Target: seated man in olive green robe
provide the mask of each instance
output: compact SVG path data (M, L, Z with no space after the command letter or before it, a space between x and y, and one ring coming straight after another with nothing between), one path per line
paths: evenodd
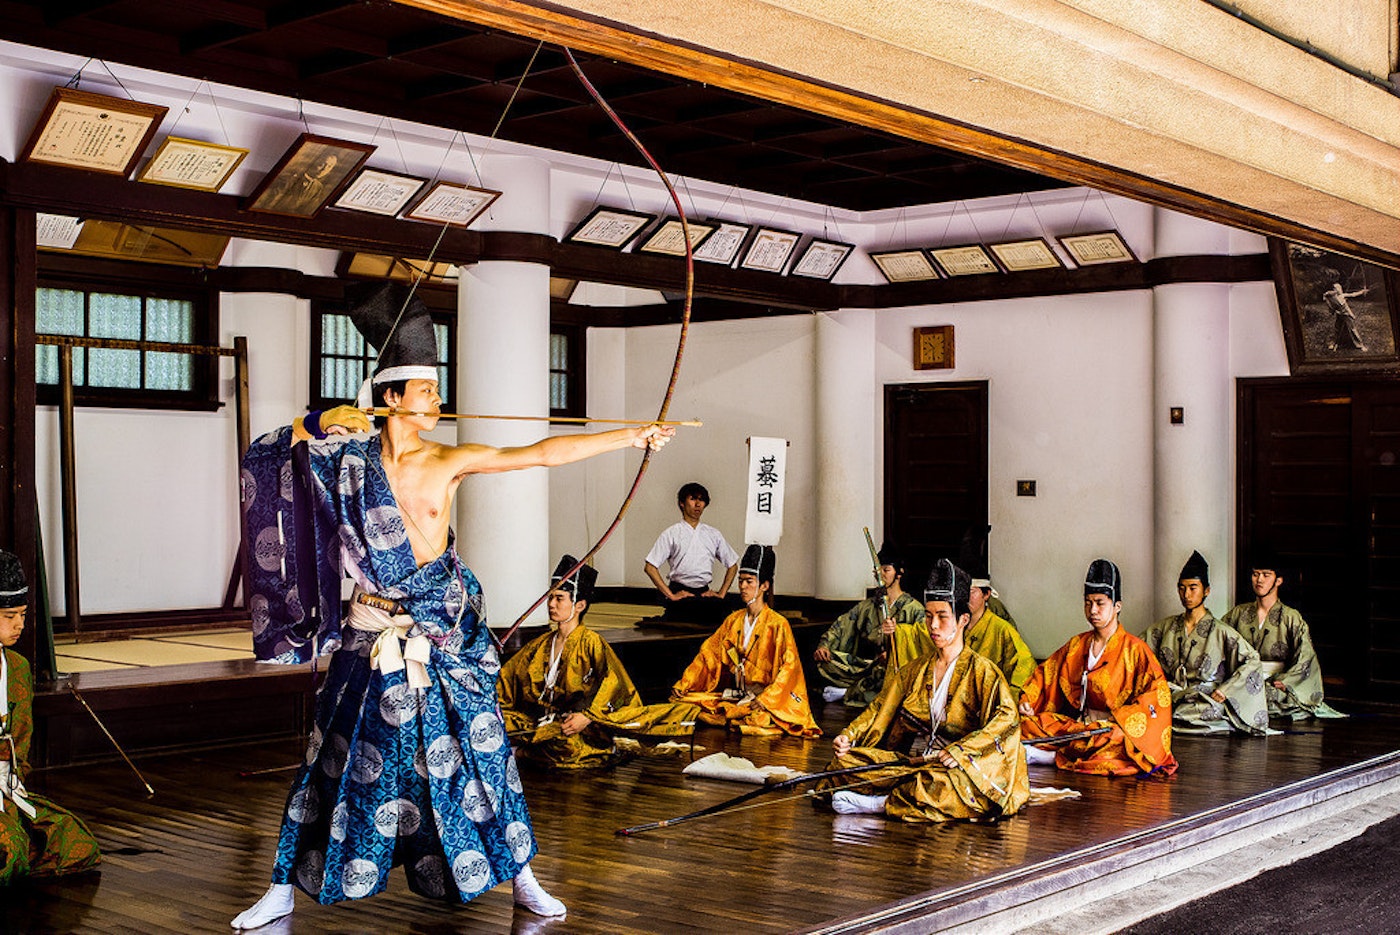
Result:
M924 616L923 606L901 588L905 570L903 557L892 544L886 543L878 553L883 593L863 601L839 617L821 636L814 656L820 676L829 683L822 691L823 698L828 704L842 699L847 706L865 708L884 685L887 672L915 658L909 653L896 653L895 666L890 665L890 649L899 625L922 629Z
M1279 590L1285 579L1278 558L1265 549L1251 561L1251 586L1256 599L1235 606L1222 618L1258 651L1264 676L1269 715L1297 720L1309 717L1334 718L1346 716L1325 704L1322 676L1307 624L1299 612L1279 600Z
M1210 590L1207 562L1195 550L1180 572L1177 591L1184 612L1154 623L1142 636L1163 667L1172 693L1173 726L1178 733L1236 732L1260 735L1268 732L1268 713L1264 693L1264 681L1257 651L1230 626L1215 619L1204 604Z
M46 877L79 872L95 867L101 859L97 842L80 818L25 788L30 744L33 731L33 686L29 663L13 649L24 628L28 597L27 583L18 559L11 553L0 550L0 887L31 877Z
M619 734L639 738L689 737L694 733L698 705L682 703L645 705L619 659L603 638L583 624L598 572L587 565L565 579L577 560L566 554L555 569L547 609L554 628L523 647L503 665L498 681L498 696L507 732L519 755L554 768L594 768L614 765L621 756L614 738Z

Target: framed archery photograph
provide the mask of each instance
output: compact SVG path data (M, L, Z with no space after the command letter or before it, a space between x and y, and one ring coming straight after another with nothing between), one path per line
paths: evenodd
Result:
M982 244L969 244L928 249L928 253L947 277L955 277L1003 272Z
M1116 230L1103 231L1056 238L1079 267L1126 262L1136 262L1137 258Z
M565 237L569 241L621 250L636 237L639 232L656 219L656 215L615 208L598 206Z
M427 179L366 167L356 176L334 202L336 207L385 216L394 217L418 195L428 183Z
M1394 372L1400 369L1400 276L1379 266L1318 248L1271 238L1270 251L1290 374L1318 374L1355 372Z
M168 110L165 106L148 104L65 87L57 87L53 91L18 160L78 168L124 177L129 176L157 131Z
M639 252L653 253L683 257L686 252L686 241L680 220L676 217L668 217L651 233L645 237L638 248ZM697 249L716 229L716 225L712 223L687 220L691 250Z
M694 251L694 259L698 261L732 266L742 247L753 230L753 225L724 221L715 221L717 227Z
M790 275L827 281L831 280L851 254L855 245L816 238L812 238L793 266Z
M406 219L464 227L469 226L501 196L503 192L440 181L435 184L424 197L403 215Z
M781 274L785 269L790 258L802 236L800 233L765 227L760 228L750 243L739 264L741 268Z
M217 192L227 181L249 153L248 149L167 136L138 175L138 181L155 184Z
M941 278L938 270L922 249L905 249L900 250L873 252L869 255L887 281L892 284L896 283L937 280Z
M1020 240L989 244L988 248L1005 271L1009 273L1048 269L1064 269L1063 264L1048 241L1043 238L1038 237Z
M290 147L249 197L248 210L304 218L315 217L338 193L375 150L375 146L303 133Z

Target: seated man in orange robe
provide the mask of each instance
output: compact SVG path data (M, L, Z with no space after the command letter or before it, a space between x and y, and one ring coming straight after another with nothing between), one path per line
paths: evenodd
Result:
M787 620L769 607L775 568L775 556L771 547L750 544L739 564L739 594L746 607L730 615L702 646L673 689L672 701L698 704L702 709L698 717L704 723L732 727L748 735L775 736L785 733L802 737L818 737L821 733L812 717L800 656Z
M1102 558L1090 564L1084 587L1086 617L1092 629L1075 636L1040 665L1025 686L1019 708L1022 715L1021 733L1027 738L1049 737L1109 726L1111 731L1062 744L1054 753L1054 762L1060 769L1107 775L1172 774L1178 765L1171 753L1171 692L1163 671L1144 641L1123 631L1118 618L1121 607L1121 578L1117 566ZM1029 762L1048 762L1049 753L1027 748Z

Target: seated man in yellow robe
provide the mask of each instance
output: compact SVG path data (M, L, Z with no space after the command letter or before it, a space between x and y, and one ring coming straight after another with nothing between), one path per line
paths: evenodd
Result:
M1013 625L993 611L989 603L993 591L983 569L983 575L973 571L969 595L970 622L965 638L967 647L995 663L1005 676L1014 699L1018 702L1024 685L1036 667L1035 659L1017 630Z
M1210 592L1208 566L1201 553L1194 551L1179 574L1178 596L1184 612L1154 623L1142 636L1166 672L1172 693L1173 723L1179 733L1237 732L1260 735L1268 732L1268 715L1264 692L1264 681L1257 651L1230 626L1215 619L1204 603Z
M896 636L902 623L908 631L918 630L926 636L923 605L902 589L902 579L905 569L903 557L892 544L886 543L877 554L883 592L863 601L836 619L821 637L814 656L820 675L831 684L822 689L822 698L829 703L843 701L847 706L865 708L883 687L887 672L895 672L930 648L921 647L912 651L897 651ZM905 642L917 643L917 636ZM896 664L888 664L892 655Z
M699 704L703 710L699 717L705 723L731 727L747 735L817 737L821 733L812 716L801 661L788 621L767 605L771 598L776 560L771 546L749 545L740 562L738 580L743 609L730 615L702 646L673 689L673 701Z
M13 649L24 628L28 599L28 584L17 556L0 550L0 887L31 877L46 877L79 872L95 867L101 859L97 842L80 818L25 788L24 780L28 772L28 757L33 728L33 686L29 663Z
M1022 734L1029 739L1058 736L1108 726L1109 732L1060 744L1055 752L1035 750L1028 754L1032 763L1052 761L1061 769L1105 775L1172 774L1178 766L1171 752L1171 691L1160 665L1144 641L1126 632L1120 624L1121 576L1115 563L1097 558L1089 567L1084 586L1084 608L1090 630L1073 637L1038 667L1024 688L1020 705Z
M555 768L592 768L613 765L621 757L613 738L618 734L643 738L691 736L699 708L692 704L645 705L619 659L604 639L583 623L598 572L590 566L581 566L573 576L565 577L578 561L565 554L554 572L547 610L554 629L530 642L503 665L498 682L498 695L505 726L519 755Z
M857 788L830 791L830 806L839 813L880 813L909 822L987 819L1014 814L1029 801L1029 786L1015 702L1000 670L990 661L966 648L965 635L970 622L969 577L945 558L936 564L924 591L927 628L936 650L902 673L891 676L879 698L834 739L832 769L895 761L909 755L937 757L935 763L916 768L898 767L861 774ZM828 790L847 782L843 777L826 780Z

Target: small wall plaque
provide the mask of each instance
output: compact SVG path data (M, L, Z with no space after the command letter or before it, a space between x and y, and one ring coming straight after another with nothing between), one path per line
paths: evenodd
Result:
M914 329L914 343L913 354L915 370L954 369L954 325L939 326L919 327Z

